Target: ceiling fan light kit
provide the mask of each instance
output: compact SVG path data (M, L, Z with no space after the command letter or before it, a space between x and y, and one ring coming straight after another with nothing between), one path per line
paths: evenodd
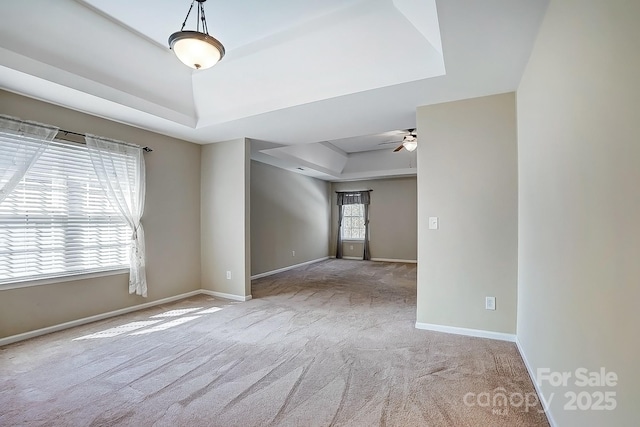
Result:
M225 49L221 42L209 35L203 5L206 0L193 0L183 23L180 31L172 34L168 40L169 46L174 52L180 61L186 65L194 69L206 69L211 67L221 60L225 54ZM197 26L195 31L184 31L184 28L195 3L197 3ZM202 22L202 33L200 30L200 22Z
M409 132L403 138L399 146L392 151L397 152L403 149L405 149L410 152L412 152L417 149L417 135L415 129L409 129L405 132Z
M415 135L411 134L404 137L402 145L406 150L410 152L414 151L417 147L417 139Z

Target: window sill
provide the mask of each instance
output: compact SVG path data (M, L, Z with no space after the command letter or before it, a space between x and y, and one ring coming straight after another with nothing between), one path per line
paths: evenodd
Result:
M129 268L119 268L119 269L99 271L86 273L71 274L47 278L32 280L23 280L12 282L8 282L0 285L0 291L23 288L46 285L88 279L129 273Z
M364 239L344 239L343 238L342 243L363 243L364 241Z

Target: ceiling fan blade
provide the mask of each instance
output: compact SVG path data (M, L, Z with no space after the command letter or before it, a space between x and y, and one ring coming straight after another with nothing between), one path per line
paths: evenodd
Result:
M397 152L403 149L404 149L404 145L400 144L402 145L400 145L396 148L392 151L394 152Z

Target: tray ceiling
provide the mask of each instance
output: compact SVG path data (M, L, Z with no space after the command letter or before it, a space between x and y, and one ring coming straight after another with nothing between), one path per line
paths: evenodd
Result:
M209 32L226 46L227 56L210 70L194 71L181 64L167 47L167 36L179 30L191 2L187 0L31 0L0 3L3 24L0 28L0 86L8 90L200 144L245 137L282 145L334 142L350 156L380 148L380 137L363 139L359 137L415 127L415 111L417 106L516 90L548 1L530 0L333 0L314 1L280 0L206 1L205 6ZM196 26L192 19L185 29Z

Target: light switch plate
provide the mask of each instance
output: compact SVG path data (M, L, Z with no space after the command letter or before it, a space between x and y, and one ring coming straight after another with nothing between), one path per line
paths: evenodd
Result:
M429 229L436 230L438 229L438 217L429 217Z
M495 297L486 297L485 306L486 310L496 310L496 301Z

